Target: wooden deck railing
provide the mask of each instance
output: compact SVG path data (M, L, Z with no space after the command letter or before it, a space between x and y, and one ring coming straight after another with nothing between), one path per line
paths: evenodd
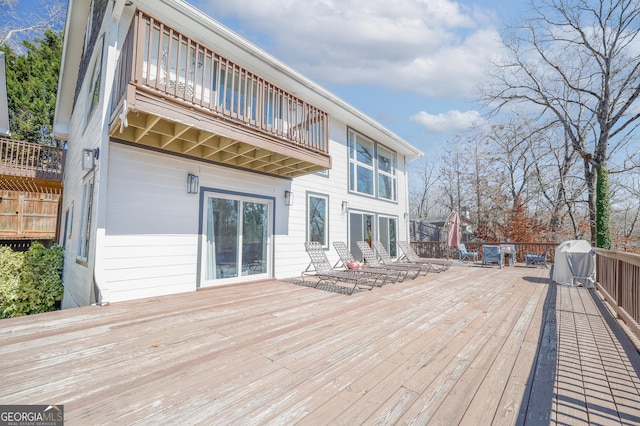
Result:
M0 174L21 177L26 177L48 179L61 180L63 171L65 152L63 149L29 142L0 138Z
M321 153L328 153L328 114L256 75L141 11L137 11L123 45L116 74L117 78L114 87L114 112L131 83L142 90L149 90L163 97L167 96L200 108L218 117L232 121L242 126L280 138L290 144Z
M522 243L502 242L489 243L477 242L465 242L466 249L472 251L477 251L481 260L482 254L482 245L489 244L495 245L502 244L511 244L516 246L516 262L525 262L525 255L528 253L540 253L545 251L548 246L549 250L548 255L548 260L552 261L555 255L555 249L559 243L544 242L540 243L526 242ZM411 243L414 249L421 257L434 258L445 258L456 259L459 257L458 250L450 247L444 242L422 242L412 241Z
M596 248L596 275L598 287L604 295L608 302L615 310L617 314L635 334L640 339L640 286L640 255L622 252L610 251Z

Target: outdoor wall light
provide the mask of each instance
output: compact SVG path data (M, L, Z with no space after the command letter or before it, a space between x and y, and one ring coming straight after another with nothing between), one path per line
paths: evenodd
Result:
M284 198L285 196L285 204L286 206L290 206L293 205L293 193L290 191L285 191Z
M82 158L82 170L89 171L94 169L96 161L99 157L99 153L100 151L98 147L94 149L83 149Z
M410 216L408 212L407 214L405 211L404 215L404 219L407 220L408 220Z
M348 209L348 207L349 203L346 201L342 201L341 207L342 213L347 213Z
M199 177L196 175L192 174L188 174L187 185L187 193L193 194L197 194L198 193L199 185Z

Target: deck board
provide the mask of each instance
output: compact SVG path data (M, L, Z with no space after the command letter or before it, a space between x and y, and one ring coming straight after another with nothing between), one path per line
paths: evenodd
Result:
M0 404L64 404L66 424L186 424L254 424L531 424L640 424L640 355L612 318L595 291L551 284L546 268L485 268L467 265L348 296L334 292L331 287L273 280L101 306L94 306L0 321Z

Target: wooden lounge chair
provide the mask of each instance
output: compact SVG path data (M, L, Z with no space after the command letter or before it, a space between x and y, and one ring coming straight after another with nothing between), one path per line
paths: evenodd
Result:
M322 283L328 283L336 287L343 287L338 285L339 281L353 286L348 294L352 294L357 289L366 289L371 290L374 286L383 284L379 276L358 271L337 271L333 269L324 252L324 250L320 244L313 242L305 242L305 248L310 258L311 262L310 266L301 274L304 282L306 276L313 276L318 278L315 287Z
M402 257L399 258L400 261L405 260L410 263L427 264L431 264L431 269L437 272L446 271L451 267L453 262L451 260L441 259L426 259L419 257L417 253L413 249L408 241L399 241L397 244L400 249L403 253Z
M393 261L393 260L380 241L373 241L372 245L376 253L382 264L386 266L391 265L402 265L419 267L421 270L420 272L428 273L432 269L432 265L429 263L414 263L402 261Z
M334 269L340 265L345 269L354 269L354 265L358 265L359 263L349 250L345 242L341 241L334 241L333 245L339 257L339 261L334 265ZM363 272L387 275L395 282L399 281L403 281L409 271L402 271L390 269L386 269L380 265L380 267L364 264Z
M411 278L415 278L423 272L426 274L428 272L428 268L424 269L421 265L404 264L395 264L397 263L386 264L381 261L366 241L357 241L357 244L363 255L367 264L376 267L383 267L390 269L401 271L405 271L408 274L412 274Z

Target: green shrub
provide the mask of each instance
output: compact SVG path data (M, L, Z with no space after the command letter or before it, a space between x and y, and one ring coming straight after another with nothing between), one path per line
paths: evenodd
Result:
M8 247L0 247L0 318L6 317L4 312L13 302L13 296L17 293L19 286L19 277L23 262L23 254L18 252L14 252Z
M1 248L0 253L0 317L4 318L20 316L50 311L55 309L56 302L62 299L63 292L62 279L63 249L59 245L48 249L39 243L33 243L26 253L13 253L9 248Z

